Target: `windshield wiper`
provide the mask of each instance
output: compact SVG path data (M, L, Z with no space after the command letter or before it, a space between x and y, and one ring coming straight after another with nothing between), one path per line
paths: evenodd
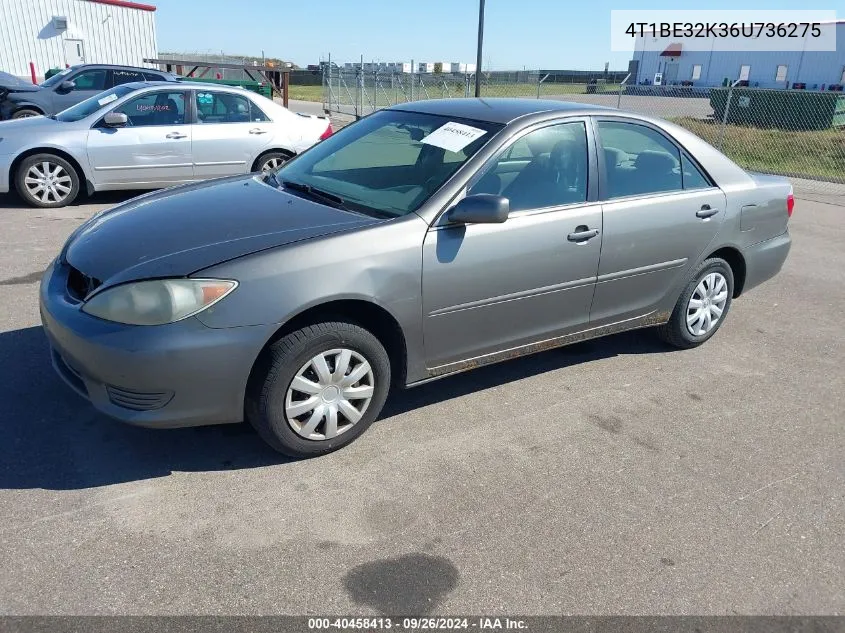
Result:
M287 180L283 180L281 183L283 187L291 189L305 193L312 197L330 205L341 209L348 210L345 204L345 200L341 197L335 194L318 189L306 184Z

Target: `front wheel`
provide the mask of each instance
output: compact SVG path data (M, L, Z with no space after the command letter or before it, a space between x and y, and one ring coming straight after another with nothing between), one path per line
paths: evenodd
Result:
M34 109L28 108L24 108L19 110L12 114L11 119L17 119L28 118L43 115L40 111Z
M666 342L683 350L700 345L713 336L725 320L731 304L734 288L734 277L731 269L727 262L719 258L710 258L701 263L679 298L668 322L658 327L658 334Z
M33 206L44 208L59 208L70 204L77 197L80 187L80 178L74 167L67 160L52 154L36 154L23 160L18 167L16 174L16 187L19 193L26 202Z
M364 432L380 413L386 399L391 379L389 358L383 346L373 334L358 325L344 322L325 322L305 327L291 333L271 345L260 358L251 376L246 403L246 417L262 438L277 451L292 457L311 457L331 452L349 444Z
M279 168L291 158L290 155L280 152L270 152L257 159L255 172L267 173L275 170Z

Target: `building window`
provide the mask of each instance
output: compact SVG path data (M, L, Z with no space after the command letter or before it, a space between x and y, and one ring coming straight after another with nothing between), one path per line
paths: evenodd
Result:
M746 81L749 79L750 71L750 65L742 65L740 69L739 80L742 81Z
M777 69L775 82L786 82L788 66L786 65L778 65Z
M694 81L700 79L701 75L702 66L699 64L695 64L692 68L692 74L691 79Z

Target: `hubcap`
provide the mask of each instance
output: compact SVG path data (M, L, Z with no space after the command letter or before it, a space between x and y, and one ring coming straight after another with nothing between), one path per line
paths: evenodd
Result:
M262 173L264 173L275 170L285 163L286 161L285 159L278 157L274 157L265 161L261 169Z
M71 191L72 179L63 166L45 161L39 164L32 165L27 172L24 181L25 186L28 192L32 197L45 203L54 202L60 202L67 198Z
M286 394L285 409L287 420L291 427L298 435L311 440L324 440L333 438L349 430L362 418L370 403L374 392L374 376L371 366L361 354L349 349L341 348L323 352L315 356L302 366L293 378Z
M689 301L686 319L688 331L695 336L701 336L711 331L718 323L724 311L728 298L728 286L725 277L720 273L710 273L704 277L696 287Z

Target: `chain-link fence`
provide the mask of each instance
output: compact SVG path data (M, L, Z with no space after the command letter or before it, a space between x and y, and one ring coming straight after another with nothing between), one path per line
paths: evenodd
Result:
M472 97L475 93L475 72L403 72L399 70L385 69L374 63L350 67L323 66L323 104L327 111L359 117L390 105L412 101L439 98ZM481 92L484 97L518 97L541 98L583 94L611 96L619 92L618 73L601 74L554 73L539 71L523 71L505 72L497 71L481 73Z
M801 179L813 189L829 193L845 194L845 94L838 92L821 92L798 90L768 90L743 87L706 88L687 86L627 85L616 73L606 77L599 72L591 76L532 71L482 73L481 91L482 97L520 97L562 100L613 107L670 120L686 128L715 146L746 169ZM416 73L392 71L363 64L352 68L325 66L323 72L323 103L326 111L359 117L393 104L423 99L469 97L474 95L475 73Z

